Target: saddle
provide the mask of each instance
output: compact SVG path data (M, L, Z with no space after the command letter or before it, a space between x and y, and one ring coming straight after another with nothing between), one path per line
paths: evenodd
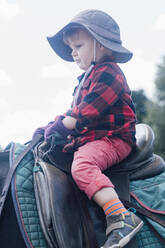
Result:
M34 175L35 189L35 193L37 201L38 210L40 217L42 228L50 246L51 247L63 247L82 248L87 247L94 248L102 246L104 243L106 238L105 233L106 226L104 213L93 201L89 201L85 195L79 191L74 183L70 174L72 160L73 154L69 154L63 153L59 147L53 145L48 149L47 145L41 143L35 147L34 151L35 159ZM137 144L130 155L122 162L112 167L104 172L110 179L113 183L118 194L124 204L128 207L134 207L142 214L144 214L156 220L155 216L144 210L138 209L138 207L130 202L129 185L131 180L143 179L152 177L164 171L165 165L164 161L160 156L153 154L154 135L152 130L148 125L142 124L138 124L136 127L136 132ZM125 247L136 247L136 240L134 239ZM66 208L67 205L70 209Z
M14 161L14 163L7 173L7 176L4 175L2 184L0 190L1 195L0 200L0 216L2 211L12 178L18 166L29 151L33 150L35 159L34 158L33 176L35 196L41 226L49 248L63 248L69 247L76 248L96 248L102 246L106 239L105 234L106 225L103 211L93 201L89 201L85 195L79 191L70 174L71 165L73 157L73 154L67 154L62 152L60 147L48 146L41 142L41 137L38 136L17 157ZM142 214L147 216L165 227L165 222L159 220L152 214L150 212L140 208L130 202L129 186L131 180L146 178L157 175L163 171L165 166L163 159L157 155L153 154L154 135L151 128L147 125L143 124L137 124L136 131L137 145L128 158L121 163L104 172L113 182L120 197L124 204L128 207L134 207ZM136 247L135 240L133 241L125 247ZM6 157L8 153L6 149Z

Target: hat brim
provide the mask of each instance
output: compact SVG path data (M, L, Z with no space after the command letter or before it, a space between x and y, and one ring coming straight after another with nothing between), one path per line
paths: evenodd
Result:
M71 54L72 50L71 49L68 45L64 43L63 37L63 33L76 25L84 28L100 43L105 47L107 48L113 52L114 62L119 63L123 63L127 62L131 59L133 55L132 52L131 52L120 44L116 42L109 40L108 40L103 37L102 37L94 32L86 25L74 22L72 22L68 24L58 32L58 33L51 37L47 37L47 39L50 45L57 55L61 57L63 59L67 61L73 62L73 59Z

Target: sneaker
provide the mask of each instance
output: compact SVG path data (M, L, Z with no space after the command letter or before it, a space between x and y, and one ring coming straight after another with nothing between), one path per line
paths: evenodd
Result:
M106 218L107 222L107 226L106 233L107 239L103 247L101 248L120 248L125 246L136 234L142 227L143 225L143 221L134 214L135 213L130 212L130 215L123 215L123 214L108 216Z

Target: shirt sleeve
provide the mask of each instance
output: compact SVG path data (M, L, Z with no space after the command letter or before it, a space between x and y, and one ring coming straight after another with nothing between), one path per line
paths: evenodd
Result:
M122 93L124 89L123 84L125 80L125 78L123 74L118 69L117 71L111 66L105 66L105 65L95 69L95 70L91 79L91 83L89 87L89 89L87 93L82 99L79 105L77 105L72 109L70 110L65 114L71 116L77 119L76 129L80 132L85 128L89 126L95 120L100 118L105 115L107 111L109 112L111 106L113 106L119 98Z

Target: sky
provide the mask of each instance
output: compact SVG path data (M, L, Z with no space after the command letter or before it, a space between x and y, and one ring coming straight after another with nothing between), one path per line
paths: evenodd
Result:
M165 1L163 0L96 0L86 0L80 1L72 0L66 1L62 0L58 1L54 0L0 0L0 146L4 147L12 141L20 143L24 143L30 140L35 129L44 125L53 120L56 115L64 113L70 106L72 99L72 93L73 89L77 83L77 77L83 72L73 63L64 61L55 54L48 43L46 37L53 35L57 32L73 18L79 12L86 9L97 9L105 11L113 17L120 26L121 34L121 38L125 47L132 51L134 55L131 61L125 64L120 64L121 68L125 74L129 85L132 90L144 89L147 96L152 99L154 98L154 81L156 74L157 65L160 64L165 53Z

